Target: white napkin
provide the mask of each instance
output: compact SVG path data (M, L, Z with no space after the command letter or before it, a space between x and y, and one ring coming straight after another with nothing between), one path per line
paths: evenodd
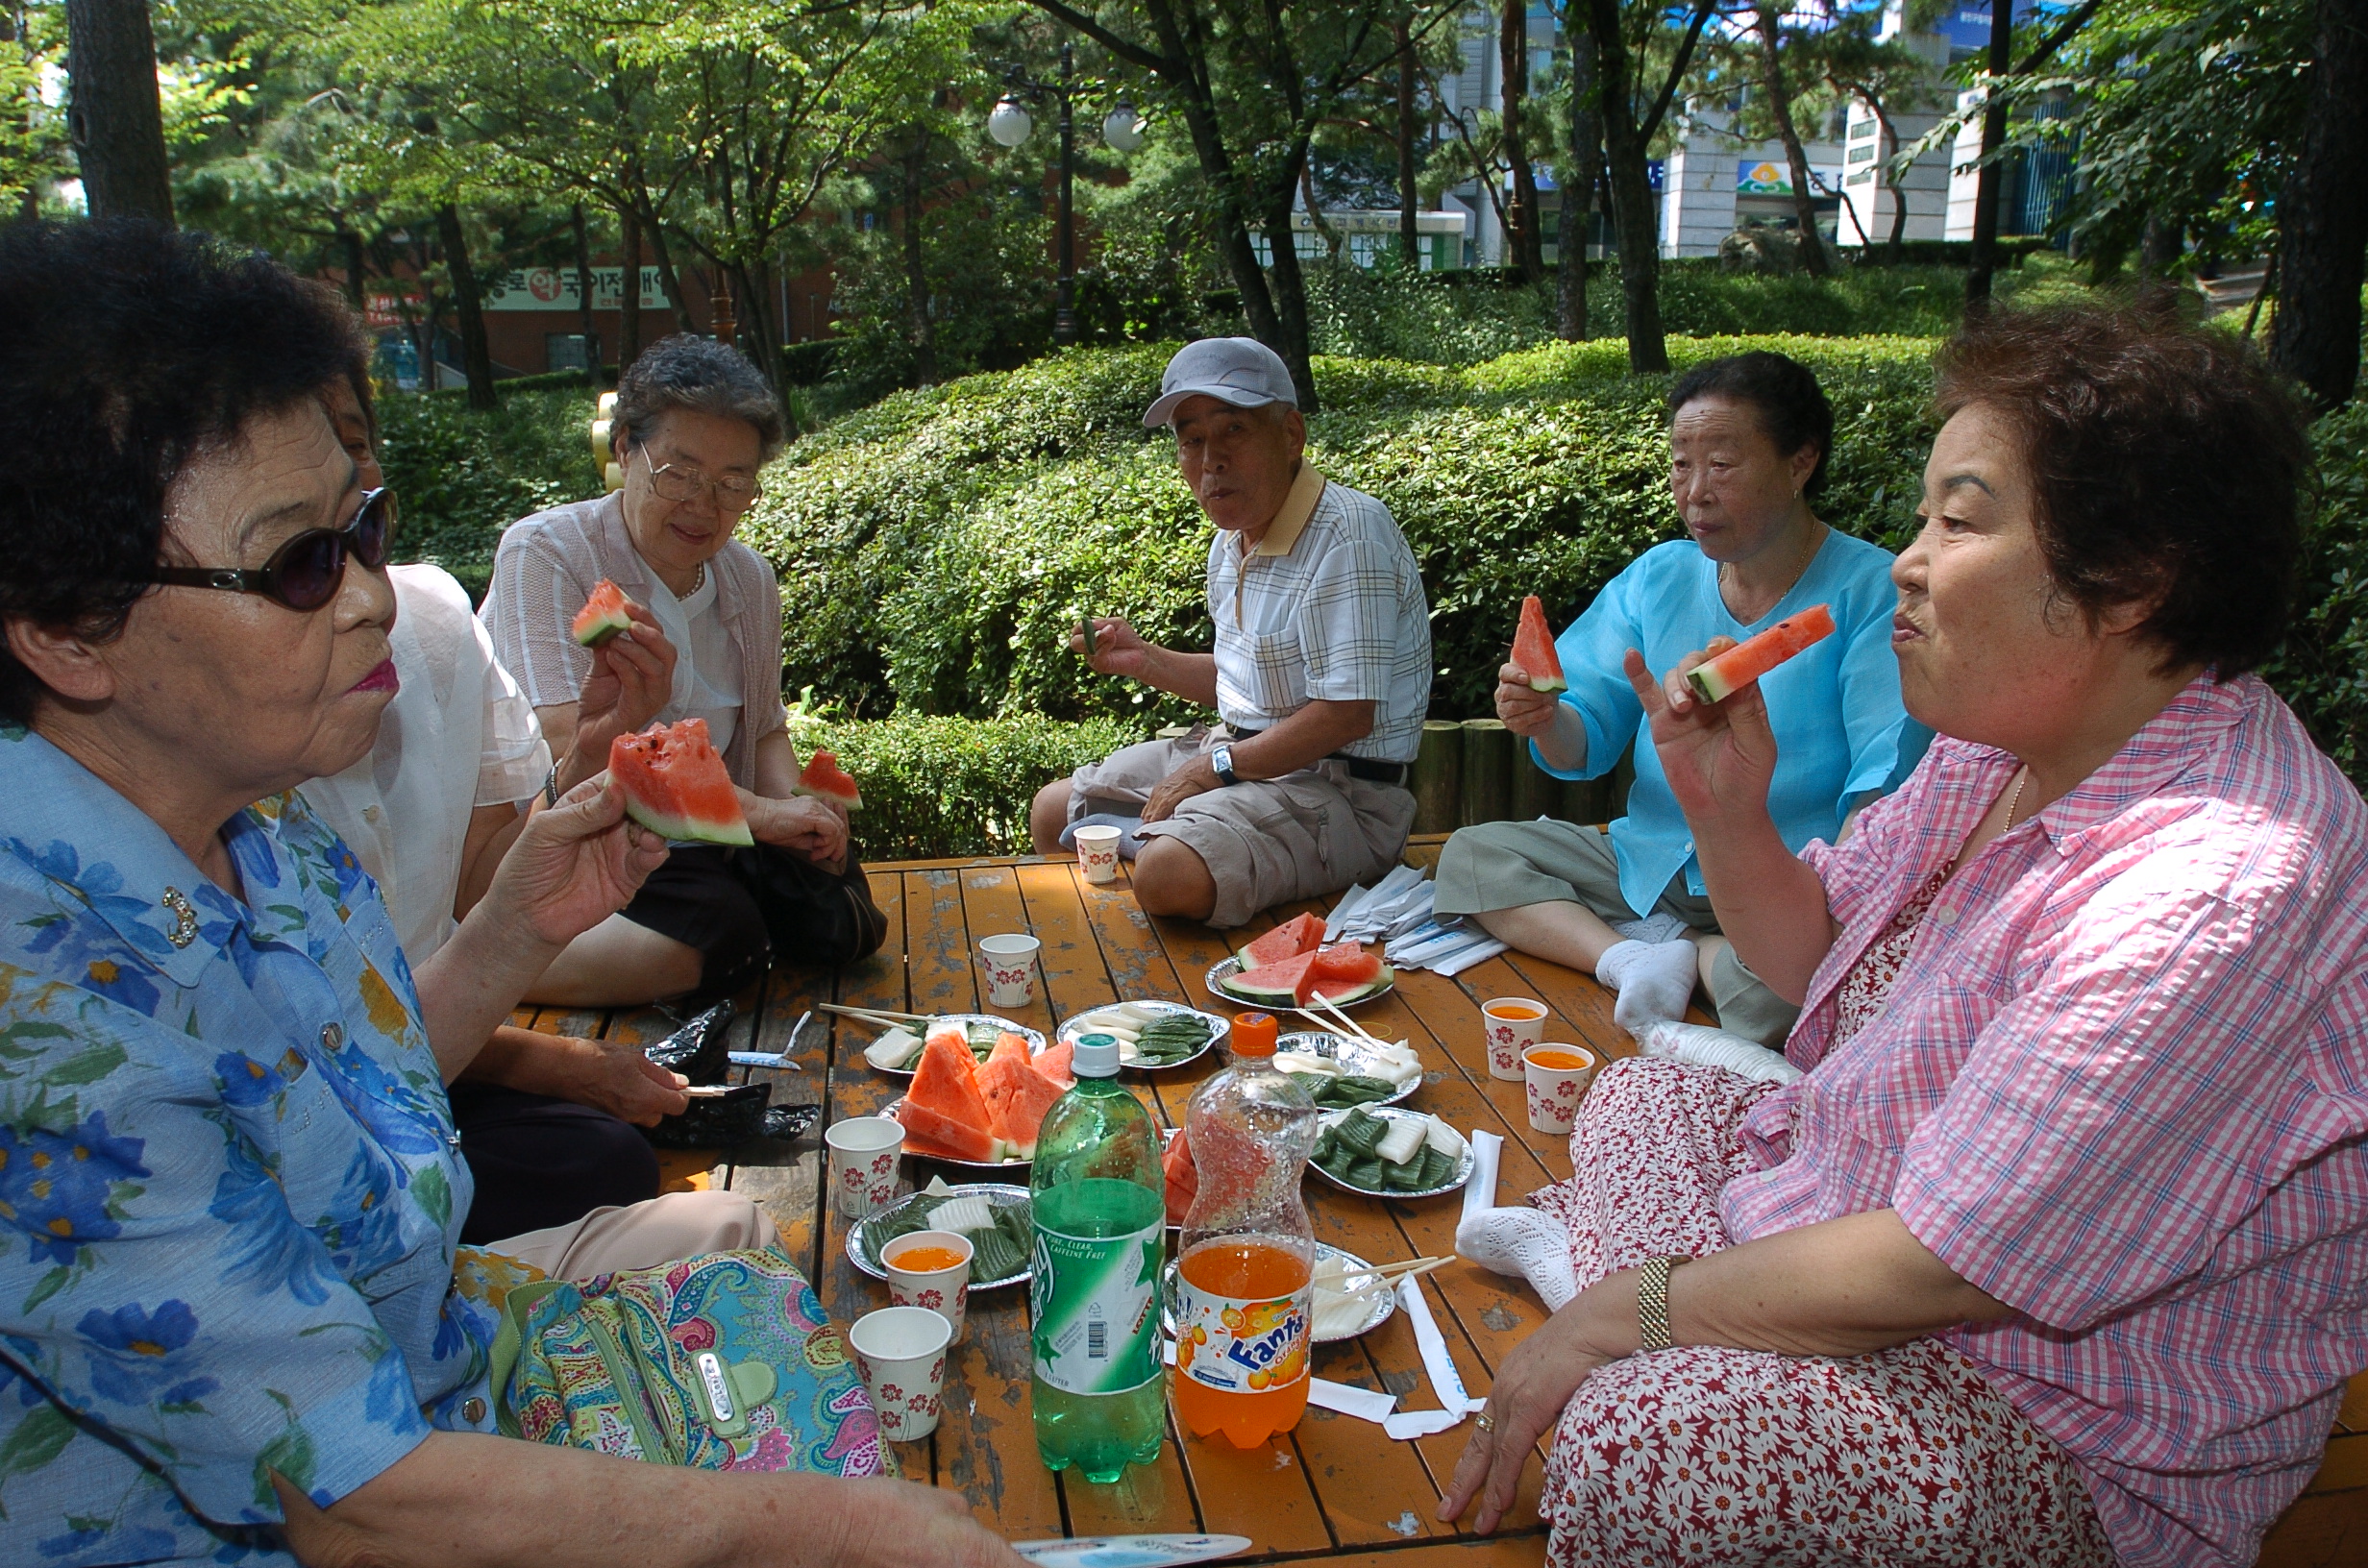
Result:
M1402 1441L1449 1430L1486 1403L1469 1397L1430 1311L1418 1280L1407 1279L1399 1282L1398 1296L1414 1330L1425 1368L1443 1408L1438 1410L1392 1413L1383 1423L1388 1436Z
M1360 884L1353 885L1344 893L1327 918L1324 941L1328 943L1339 941L1357 907L1367 897L1367 890Z
M1474 1128L1468 1139L1473 1156L1473 1170L1464 1192L1462 1218L1467 1220L1476 1213L1495 1207L1501 1150L1504 1140L1501 1135Z

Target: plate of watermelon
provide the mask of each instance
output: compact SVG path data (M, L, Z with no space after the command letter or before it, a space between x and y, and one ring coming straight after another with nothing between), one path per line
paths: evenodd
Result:
M1002 1028L987 1060L978 1061L961 1031L933 1028L925 1039L908 1093L885 1111L906 1128L905 1152L950 1164L991 1169L1022 1167L1032 1162L1037 1134L1046 1114L1074 1080L1068 1066L1072 1047L1066 1042L1031 1052L1043 1038L1033 1032Z
M1209 970L1204 980L1211 993L1224 1000L1276 1013L1299 1011L1320 1022L1323 1016L1307 1010L1318 995L1344 1008L1374 999L1394 990L1394 972L1380 958L1354 942L1324 945L1324 918L1310 912L1268 931Z

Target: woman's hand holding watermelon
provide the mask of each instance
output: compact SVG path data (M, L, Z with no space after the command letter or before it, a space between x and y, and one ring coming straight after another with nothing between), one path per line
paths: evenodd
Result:
M666 840L626 818L624 796L604 774L572 789L555 807L538 812L529 821L502 863L480 909L492 909L500 923L542 943L560 946L625 906L668 854Z
M580 694L570 752L559 772L563 789L588 778L606 768L611 742L619 735L635 733L647 727L670 700L678 653L646 607L629 599L623 601L632 628L608 639L593 649L593 664Z
M1551 730L1564 704L1558 693L1542 693L1532 688L1530 673L1510 661L1501 666L1493 698L1497 716L1514 734L1526 738L1537 739Z
M1706 649L1687 655L1661 679L1654 678L1640 652L1630 649L1623 665L1648 719L1655 747L1671 790L1698 835L1706 823L1722 821L1764 821L1777 750L1764 698L1756 682L1740 687L1720 703L1705 704L1685 685L1684 673L1736 645L1732 639L1719 637Z

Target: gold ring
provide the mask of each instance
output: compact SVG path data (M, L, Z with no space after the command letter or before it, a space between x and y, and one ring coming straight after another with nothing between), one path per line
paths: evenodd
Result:
M1495 1425L1492 1416L1484 1411L1476 1416L1476 1424L1479 1430L1486 1432L1493 1432Z

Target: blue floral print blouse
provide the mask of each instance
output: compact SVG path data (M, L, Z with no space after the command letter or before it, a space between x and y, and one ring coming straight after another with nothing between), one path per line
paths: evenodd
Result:
M10 1563L293 1562L279 1534L275 1471L325 1507L375 1478L439 1427L492 1431L485 1385L493 1313L455 1290L455 1246L473 1190L395 931L375 886L343 843L292 795L257 804L224 829L244 901L210 884L153 821L41 737L0 726L0 1559Z

